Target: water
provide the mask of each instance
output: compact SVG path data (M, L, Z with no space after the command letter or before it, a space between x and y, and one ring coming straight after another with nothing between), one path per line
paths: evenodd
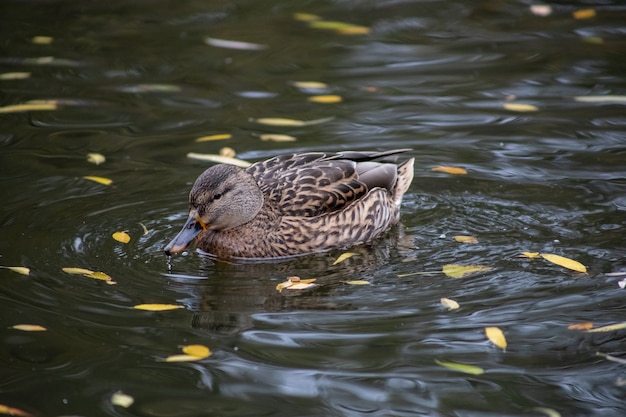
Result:
M625 330L595 333L567 330L569 324L592 321L596 327L625 321L624 296L614 272L626 271L624 235L626 200L626 123L623 98L626 93L624 43L626 8L619 2L554 3L550 17L533 16L527 2L475 1L389 2L129 2L84 3L53 1L3 4L1 73L29 72L28 79L0 80L3 106L38 100L58 100L58 110L0 114L0 179L2 186L0 265L31 267L29 277L1 269L1 362L0 403L35 415L240 416L544 416L549 408L565 416L624 416L625 365L597 356L597 352L624 358ZM243 265L213 262L193 252L168 261L161 250L185 221L187 190L208 163L187 158L188 152L215 153L227 145L243 159L256 160L291 151L412 148L417 175L402 208L402 225L371 247L351 249L358 255L333 266L341 251L277 263ZM369 27L370 34L348 35L312 28L292 17L298 11ZM521 251L557 253L587 265L586 275L545 262L518 257ZM206 344L214 354L196 363L167 363L163 359L189 344ZM319 81L329 84L321 93L341 95L341 104L308 103L314 91L295 87L293 81ZM330 122L294 128L261 126L250 119L278 117L309 120L332 117ZM446 264L479 264L493 270L455 280L437 272ZM318 287L304 291L276 291L275 286L291 275L317 279ZM225 49L205 44L206 36L267 45L263 50ZM110 274L116 285L62 272L63 267L81 267ZM504 352L483 335L486 326L501 327L509 343ZM142 303L173 303L185 308L167 312L141 312L132 307ZM435 360L480 366L483 375L466 374L439 366ZM111 396L119 390L136 399L128 410L111 404ZM262 132L297 136L296 142L261 142ZM467 168L468 175L452 175L430 170L440 164ZM47 332L22 332L9 327L24 323L46 326ZM230 140L198 143L198 136L232 133ZM106 155L106 163L97 166L85 160L90 151ZM439 304L442 297L455 299L462 307L450 312ZM575 20L573 10L594 8L596 17ZM538 111L505 110L506 103L535 105ZM88 174L113 179L109 187L85 180ZM130 244L113 241L112 232L128 230ZM454 235L475 235L479 244L458 244ZM52 36L52 43L32 43L33 36ZM604 96L600 102L577 101L584 96ZM368 280L369 286L347 285L348 280Z

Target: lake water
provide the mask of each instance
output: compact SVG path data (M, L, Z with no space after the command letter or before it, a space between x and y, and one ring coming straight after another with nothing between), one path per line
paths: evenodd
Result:
M594 332L567 329L571 324L592 322L595 328L626 322L626 291L618 285L626 276L626 7L621 1L547 2L552 8L531 9L530 1L202 1L86 2L52 1L4 2L1 14L0 109L0 265L30 267L29 276L0 268L0 411L41 416L572 416L626 416L626 328ZM357 254L333 266L342 250L279 263L239 264L215 262L194 251L168 259L161 250L185 222L190 184L211 163L186 157L188 153L216 154L227 145L242 159L255 161L287 152L408 149L416 160L415 179L404 201L401 225L370 246L348 250ZM164 359L195 343L209 347L212 355L193 362L168 362ZM577 272L520 252L562 255L586 265L587 273ZM455 279L440 272L446 264L487 266L492 269ZM276 286L290 276L317 279L314 289L276 291ZM262 117L324 122L294 126L268 126L255 121ZM62 271L69 266L107 273L116 284ZM500 327L509 345L504 350L485 336L485 327ZM159 312L136 310L143 303L175 304L183 308ZM135 399L128 409L111 401L118 391ZM315 95L336 95L342 102L320 103L308 100ZM262 134L291 135L296 141L262 141ZM467 175L433 171L438 165L465 168ZM47 331L29 332L11 327L22 324L44 325ZM115 231L126 231L132 239L126 245L111 238ZM472 365L473 374L445 367L442 363ZM441 297L457 301L461 308L450 310L440 304ZM89 153L102 154L107 161L97 165L86 160ZM85 175L112 179L110 186L87 180ZM196 142L197 138L220 134L231 139ZM475 244L456 242L458 234L476 237ZM368 281L369 285L350 285L347 281Z

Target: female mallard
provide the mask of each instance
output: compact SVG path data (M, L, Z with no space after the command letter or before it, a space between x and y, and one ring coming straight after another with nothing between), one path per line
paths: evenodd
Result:
M274 258L299 255L362 244L380 236L392 225L398 222L401 201L413 178L414 157L397 166L394 162L397 154L408 151L404 149L382 152L367 152L349 151L334 153L308 153L283 155L253 164L245 170L232 165L218 165L210 167L196 179L189 196L189 217L179 234L164 248L167 255L183 251L194 238L198 248L219 258Z

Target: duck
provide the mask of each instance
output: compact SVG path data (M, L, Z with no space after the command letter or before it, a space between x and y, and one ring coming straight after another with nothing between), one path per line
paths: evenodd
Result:
M220 164L209 167L195 181L189 194L189 215L181 230L163 250L167 256L182 252L194 241L197 249L221 260L285 258L346 248L369 243L385 234L391 227L399 222L402 198L409 188L414 176L414 158L410 158L401 163L396 162L399 156L411 149L395 149L383 151L304 152L281 155L255 163L245 169L231 164Z

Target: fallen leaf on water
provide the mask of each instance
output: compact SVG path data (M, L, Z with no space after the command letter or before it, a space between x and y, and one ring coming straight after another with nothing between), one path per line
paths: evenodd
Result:
M17 330L34 332L43 331L47 331L47 328L44 327L40 325L32 324L17 324L10 327Z
M432 167L431 171L442 172L455 175L463 175L467 174L467 170L463 168L458 167L444 166L438 166L433 168Z
M205 43L211 46L229 49L246 50L262 50L267 48L267 45L260 44L254 43L223 39L208 37L205 39Z
M604 39L600 37L594 36L583 36L581 39L586 43L599 45L604 44Z
M96 165L103 164L106 160L105 156L101 154L97 153L88 153L87 156L87 161Z
M297 141L296 137L284 134L261 134L259 138L263 141L284 142L286 142Z
M321 19L318 15L307 13L294 13L293 16L294 19L300 21L308 22L309 21L319 20Z
M370 29L366 27L339 21L332 21L314 20L309 22L309 27L316 29L328 30L332 30L342 34L365 34L369 33Z
M63 271L70 274L81 275L86 276L84 277L100 280L106 281L107 283L112 285L117 283L112 280L111 276L103 272L99 272L88 270L89 269L71 267L62 268Z
M626 328L626 322L623 322L615 324L599 327L587 330L585 331L589 333L602 332L609 332L624 329Z
M607 102L611 102L626 103L626 96L622 95L596 95L594 96L578 96L574 97L575 101L581 102L602 103Z
M217 134L213 135L205 136L195 139L195 142L199 142L214 141L231 139L233 135L229 134Z
M493 344L502 349L506 351L507 343L506 339L504 334L500 328L496 327L485 327L485 333L487 337Z
M338 264L356 255L356 253L348 252L346 252L342 254L333 262L333 266L334 265Z
M315 278L309 279L302 279L296 276L286 278L288 280L281 283L276 286L276 290L280 292L284 289L293 289L291 290L305 289L316 286L318 284L314 284Z
M522 255L528 258L533 259L539 256L539 252L521 252Z
M443 266L442 271L446 276L454 278L461 278L476 272L484 272L492 270L492 268L487 266L475 265L465 265L449 264Z
M212 353L209 348L203 345L197 344L193 344L195 345L187 345L182 347L183 352L186 354L194 356L200 358L200 359L205 358L211 355Z
M167 362L188 362L197 361L202 359L196 356L185 354L174 354L176 355L171 355L165 358L166 363Z
M533 15L544 17L549 15L553 12L551 6L547 5L539 4L535 4L530 6L531 13L535 14Z
M30 273L30 269L26 267L16 266L0 266L0 268L8 269L14 272L24 275L29 275Z
M111 185L113 181L111 179L103 177L95 176L84 176L83 178L106 186Z
M327 83L312 81L295 81L291 83L292 85L298 88L305 89L314 89L312 90L321 89L327 89L328 87Z
M11 113L31 111L49 111L57 109L57 103L27 103L25 104L21 104L9 105L0 107L0 113Z
M147 233L149 232L146 226L142 223L137 223L142 227L143 231L143 235L149 234Z
M0 404L0 414L5 414L13 416L24 417L30 417L33 415L32 414L17 408L7 406L3 404Z
M250 119L257 123L266 125L275 126L287 126L298 127L307 126L324 123L330 121L334 119L334 117L326 117L328 118L323 118L306 121L293 119L283 118L266 118Z
M510 111L521 112L534 112L540 110L537 106L529 104L519 103L503 103L503 108Z
M478 242L477 238L472 236L462 235L456 235L458 236L454 236L455 241L462 243L477 244Z
M580 9L573 12L572 11L572 16L576 19L580 20L583 19L587 19L592 18L596 16L596 11L593 9Z
M596 352L596 356L604 357L605 359L618 363L622 364L626 364L626 359L607 354L599 352Z
M166 304L153 303L151 304L139 304L134 306L133 308L140 310L151 311L166 311L183 308L184 307L180 305Z
M547 254L541 253L540 256L546 260L550 262L563 267L569 269L579 272L586 273L587 271L586 267L582 264L576 261L559 255L551 254Z
M31 39L32 43L39 44L50 44L53 42L53 38L49 36L36 36Z
M131 396L120 391L117 391L112 395L111 400L111 404L125 408L126 408L130 407L134 402L134 398Z
M345 281L346 284L351 285L368 285L372 284L368 281L364 280L352 280L348 281Z
M459 303L454 300L447 298L441 298L440 300L441 304L449 310L454 310L460 308L460 307Z
M476 375L484 374L484 370L482 368L472 365L463 364L459 363L447 362L436 360L435 359L435 363L446 368L457 371L469 374Z
M551 408L543 407L535 407L530 410L542 413L549 417L561 417L561 414L555 410Z
M88 269L72 267L65 267L61 269L66 273L73 274L82 274L80 275L89 274L93 274L91 273L95 272Z
M578 323L570 324L568 327L569 330L587 330L592 328L593 327L593 323L591 322L585 322L581 323Z
M113 239L117 241L123 243L127 244L126 243L130 242L131 238L126 231L118 231L112 234Z
M30 77L32 73L28 72L10 72L8 73L4 73L0 74L0 80L13 80L26 79Z
M400 278L417 275L430 275L442 273L442 271L421 271L417 272L401 274L396 275Z
M167 93L178 92L182 91L181 87L177 85L169 84L138 84L120 88L121 92L134 93Z
M186 155L188 158L209 161L219 163L235 165L244 168L246 168L253 164L249 162L235 158L222 156L222 155L211 154L207 154L191 153L191 152Z
M343 100L341 96L337 95L315 95L317 96L312 96L308 98L308 101L318 103L325 103L323 104L336 103L340 102Z

